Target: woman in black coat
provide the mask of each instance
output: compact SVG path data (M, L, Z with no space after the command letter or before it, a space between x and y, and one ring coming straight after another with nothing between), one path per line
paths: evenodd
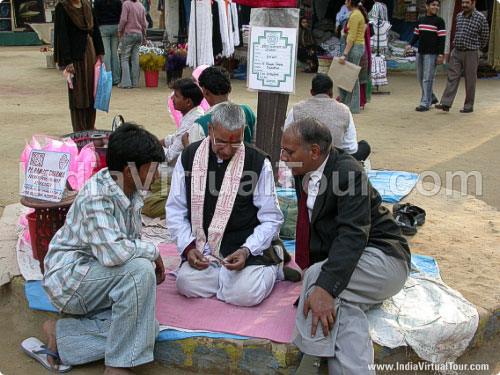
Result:
M54 31L54 44L56 61L60 67L66 67L66 71L74 75L72 82L73 88L68 88L69 102L73 132L94 129L96 113L94 106L94 67L97 59L103 61L104 49L100 31L91 7L87 0L63 0L57 4L56 9Z

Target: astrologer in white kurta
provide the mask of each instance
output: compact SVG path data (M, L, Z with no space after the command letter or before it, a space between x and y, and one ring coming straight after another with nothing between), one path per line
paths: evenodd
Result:
M276 281L284 278L283 270L284 248L277 241L283 217L278 203L271 164L267 156L260 150L243 142L243 132L245 125L245 116L239 105L228 102L217 105L213 110L209 133L205 140L191 144L184 150L175 167L172 178L171 190L166 205L167 223L172 239L176 242L182 261L177 277L177 286L180 293L188 297L198 297L209 298L215 295L218 299L234 305L249 306L257 305L270 294Z

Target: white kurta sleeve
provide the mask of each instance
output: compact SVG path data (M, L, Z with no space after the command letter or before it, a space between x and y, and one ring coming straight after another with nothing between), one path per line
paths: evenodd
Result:
M185 172L182 163L181 158L178 159L173 172L170 190L165 209L166 215L167 227L171 235L173 241L177 244L178 251L181 256L187 246L193 242L195 238L192 234L191 224L188 219L188 213L185 178Z
M254 230L254 232L247 239L243 246L248 247L253 255L262 255L263 251L269 248L273 239L278 239L280 228L284 220L283 215L280 209L277 197L272 168L270 161L266 158L261 171L258 182L253 194L253 203L258 209L257 216L260 223Z
M357 136L356 129L354 124L353 117L351 113L349 113L349 124L344 136L342 144L342 149L348 153L351 154L356 153L358 149Z

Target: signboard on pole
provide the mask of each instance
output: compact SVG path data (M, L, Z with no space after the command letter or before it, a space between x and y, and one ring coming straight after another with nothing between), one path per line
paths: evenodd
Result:
M297 37L297 28L263 27L252 26L250 31L248 85L250 89L276 92L283 93L293 93L295 82Z
M32 150L26 170L24 182L21 192L22 196L53 202L60 202L62 199L68 176L71 154L63 152L58 152L38 150Z

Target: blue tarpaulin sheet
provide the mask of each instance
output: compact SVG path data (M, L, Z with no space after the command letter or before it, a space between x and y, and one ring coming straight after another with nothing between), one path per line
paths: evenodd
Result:
M419 178L418 174L402 171L378 170L369 170L367 173L369 180L374 188L379 192L384 202L395 203L399 202L403 198L410 193L415 186ZM295 189L289 189L277 188L277 194L282 197L295 198Z

